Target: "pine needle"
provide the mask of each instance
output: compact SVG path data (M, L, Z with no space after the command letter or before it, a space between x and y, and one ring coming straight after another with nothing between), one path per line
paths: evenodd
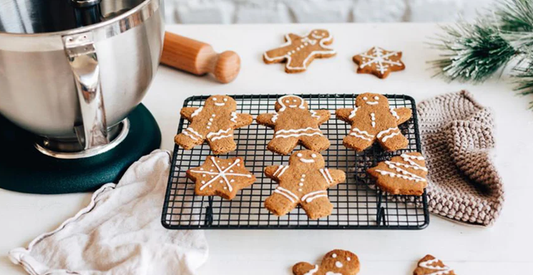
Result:
M523 95L529 95L533 94L533 61L531 61L525 66L521 66L514 68L514 72L513 76L515 79L514 83L517 85L514 89ZM530 108L533 108L533 100L530 104Z
M533 32L533 4L531 0L504 0L497 5L497 9L495 13L497 17L499 17L500 24L500 28L502 31L519 32Z

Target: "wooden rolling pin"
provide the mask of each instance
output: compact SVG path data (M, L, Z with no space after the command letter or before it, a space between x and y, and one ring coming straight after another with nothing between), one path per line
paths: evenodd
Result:
M209 73L213 74L218 81L222 83L228 83L234 80L237 76L240 70L240 58L237 53L230 51L226 51L219 54L213 50L211 45L175 34L166 32L164 42L164 47L160 63L197 75L203 75Z

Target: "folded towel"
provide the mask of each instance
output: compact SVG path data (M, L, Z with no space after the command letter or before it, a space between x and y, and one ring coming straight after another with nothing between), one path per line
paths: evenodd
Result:
M67 220L55 231L41 235L30 243L27 249L19 248L10 251L9 256L13 263L21 265L29 274L176 274L192 274L207 260L208 248L203 231L171 231L164 228L161 223L161 216L170 164L170 154L165 151L158 150L142 158L130 167L118 184L106 184L93 194L90 204L73 217Z
M418 104L419 123L422 145L426 159L426 164L429 171L428 177L429 183L427 189L429 209L432 213L466 223L486 226L494 223L500 213L504 199L503 183L490 158L490 151L495 145L493 134L494 126L491 111L475 101L470 93L463 91L436 97Z

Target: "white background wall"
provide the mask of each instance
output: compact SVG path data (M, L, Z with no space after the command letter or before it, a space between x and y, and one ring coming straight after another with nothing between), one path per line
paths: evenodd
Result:
M220 24L243 23L309 23L332 22L448 22L463 18L469 21L475 17L476 11L485 9L495 0L166 0L167 23L175 23L196 24L201 23Z

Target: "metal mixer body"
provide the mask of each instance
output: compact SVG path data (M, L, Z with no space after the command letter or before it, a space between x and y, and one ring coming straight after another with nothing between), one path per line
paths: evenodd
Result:
M98 0L103 21L79 28L79 19L71 3L77 0L0 0L0 113L20 127L42 137L39 146L46 152L59 152L51 156L63 158L87 157L104 152L113 147L113 139L127 131L127 124L119 124L142 100L156 72L163 46L164 29L162 0Z

